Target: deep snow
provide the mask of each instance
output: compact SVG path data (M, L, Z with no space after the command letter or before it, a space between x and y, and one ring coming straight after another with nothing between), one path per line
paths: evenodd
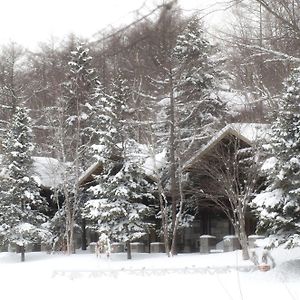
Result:
M212 300L217 299L231 300L240 299L244 300L263 299L300 299L300 248L289 250L277 249L272 252L277 264L275 268L268 272L257 271L251 262L242 261L240 251L228 253L202 254L180 254L169 259L163 254L133 254L133 259L128 261L125 254L112 254L110 260L104 257L98 258L92 253L79 251L71 256L60 253L51 254L41 253L26 253L26 262L20 262L20 254L10 253L0 253L0 269L1 295L7 295L7 299L15 299L20 298L25 300L46 299L100 299L104 297L114 299L208 299Z

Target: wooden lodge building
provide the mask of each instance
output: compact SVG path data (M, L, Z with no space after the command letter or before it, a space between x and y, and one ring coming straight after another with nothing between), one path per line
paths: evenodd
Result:
M266 125L253 123L236 123L228 125L219 132L204 146L195 153L183 166L184 177L185 179L183 185L187 206L190 207L189 212L193 217L191 226L180 229L178 239L178 252L195 252L199 251L199 238L203 235L210 235L215 236L217 241L221 241L225 235L234 235L234 229L225 213L216 203L215 199L210 199L209 195L214 194L217 200L223 199L226 204L226 196L222 192L220 187L226 183L218 181L216 176L211 172L218 163L225 157L225 163L231 165L235 163L229 158L221 155L221 153L233 154L233 150L240 150L253 148L258 140L266 138ZM41 181L42 189L42 193L50 201L53 188L57 187L62 179L62 175L64 168L58 161L52 158L39 158L37 156L34 160L34 166ZM89 186L93 184L94 178L102 172L102 165L99 163L95 163L83 173L79 180L80 186ZM249 213L246 222L247 235L254 234L256 222L254 217ZM143 239L147 246L152 242L158 242L162 240L156 234L152 233ZM87 231L84 235L88 243L94 242L97 237L95 233ZM80 246L80 242L82 238L82 233L77 233L77 246Z
M199 251L199 246L200 236L205 235L211 235L216 237L217 242L222 241L223 236L234 235L234 229L228 217L216 202L207 195L214 194L218 199L223 198L226 204L226 196L220 187L225 182L216 182L215 174L211 171L216 164L221 160L226 159L225 163L231 165L233 162L230 157L222 156L220 152L230 154L245 149L253 148L258 140L265 138L267 125L254 123L236 123L228 125L219 132L204 146L195 153L192 158L184 164L183 169L185 176L184 188L187 205L192 207L190 213L193 217L192 225L179 230L178 245L178 252L195 252ZM80 185L90 185L94 179L94 176L100 174L102 170L101 164L95 163L80 177ZM246 218L246 230L248 235L255 234L256 220L249 212ZM157 242L162 239L153 234L151 234L142 240L148 245L152 242Z

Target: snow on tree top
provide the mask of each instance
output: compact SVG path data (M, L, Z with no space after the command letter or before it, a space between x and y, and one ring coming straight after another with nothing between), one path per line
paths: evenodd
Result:
M273 156L271 157L267 159L266 159L261 168L261 170L267 172L275 168L276 165L278 161L279 160L275 157Z
M143 165L143 169L145 170L145 174L149 176L157 176L160 171L165 165L167 161L167 152L165 148L162 152L147 157Z

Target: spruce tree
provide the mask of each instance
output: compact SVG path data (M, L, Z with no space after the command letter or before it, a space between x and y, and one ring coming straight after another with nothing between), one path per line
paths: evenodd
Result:
M126 107L124 99L123 87L113 88L114 93L110 94L106 93L100 83L99 84L95 94L96 106L95 130L95 135L97 139L91 147L98 162L102 163L102 173L97 177L95 186L89 189L95 199L86 203L83 214L85 218L89 221L91 227L100 234L105 233L111 240L129 243L131 241L137 239L146 234L148 225L144 221L144 217L149 211L148 206L142 202L153 197L149 192L150 184L146 181L145 176L138 161L131 156L136 151L138 146L134 141L127 138L126 126L123 113ZM128 259L132 255L128 252ZM128 251L131 251L128 243ZM117 83L122 84L122 80Z
M94 112L93 95L96 83L96 74L91 65L92 58L89 54L89 49L83 44L79 44L71 53L71 57L68 63L69 69L67 76L67 80L64 85L64 91L63 98L60 102L61 106L60 109L64 114L61 118L59 131L63 133L58 135L59 139L60 151L59 155L64 163L72 161L71 167L65 171L64 178L62 185L62 193L64 197L64 201L63 212L59 212L56 221L61 217L65 217L66 229L64 240L66 241L68 253L75 252L74 237L74 230L78 222L83 221L83 235L82 239L83 249L85 249L86 244L84 235L85 231L84 224L84 220L80 220L80 208L86 199L83 189L79 185L79 181L80 175L92 164L92 159L89 150L93 136L93 128L89 125Z
M91 150L96 160L103 163L104 165L108 165L109 161L114 160L121 156L122 149L123 133L121 123L121 119L118 118L118 111L120 111L120 100L109 94L105 92L103 86L98 81L93 98L95 102L95 113L92 119L93 134L94 138Z
M50 234L44 229L41 226L47 219L43 212L45 212L47 205L46 201L40 196L39 189L33 169L32 152L34 148L32 141L31 121L28 114L28 110L22 107L17 107L7 138L4 142L4 156L3 160L4 170L2 170L0 202L1 243L5 244L12 244L20 247L22 261L25 261L25 246L30 243L39 242L49 238Z
M178 221L181 217L184 198L180 196L181 172L181 166L200 147L205 144L215 131L219 129L227 114L226 105L218 96L221 84L225 77L221 67L224 62L220 57L219 59L216 51L205 38L201 25L197 17L193 17L187 24L186 28L177 37L176 43L170 50L170 57L166 58L167 62L162 70L166 76L162 81L160 77L156 82L163 83L167 101L160 101L160 107L159 118L154 126L158 129L157 135L159 143L164 145L168 150L168 160L169 166L168 175L170 179L169 189L172 200L172 241L171 252L176 254L176 236ZM165 109L161 111L161 106L162 102L166 105L162 105Z
M94 195L95 200L88 201L85 207L84 213L85 217L96 224L94 228L99 234L104 233L113 241L122 242L127 243L128 259L131 259L130 246L130 242L139 239L149 231L150 224L146 220L150 213L150 209L148 205L148 201L154 198L151 192L151 184L146 180L145 175L138 163L134 161L129 157L126 157L112 168L109 173L106 173L98 177L98 184L90 189Z
M184 31L178 35L176 43L172 54L175 61L175 69L174 71L176 83L176 112L178 137L179 141L184 139L189 140L194 138L198 141L197 146L202 143L206 142L208 137L210 137L215 130L219 129L227 114L226 104L219 98L218 93L221 88L221 84L226 78L225 73L222 69L224 61L215 47L211 45L204 35L199 19L195 15L188 23ZM188 144L185 141L184 145Z
M275 163L272 168L268 169L268 180L266 190L256 198L255 202L259 218L259 229L269 234L274 236L274 241L277 245L283 243L289 246L300 245L300 238L299 240L300 229L299 225L300 219L300 138L300 68L294 70L286 82L282 100L279 104L279 108L277 116L272 126L270 142L267 149L270 149L270 157L267 161Z
M95 70L91 65L92 58L89 54L89 49L83 44L79 44L75 50L71 51L71 58L68 64L69 65L68 80L65 84L65 93L64 97L67 103L67 110L66 123L68 124L72 140L71 144L74 149L72 158L76 160L80 160L81 169L86 169L90 164L88 151L93 129L90 125L90 120L94 112L94 101L93 97L96 86L97 78Z

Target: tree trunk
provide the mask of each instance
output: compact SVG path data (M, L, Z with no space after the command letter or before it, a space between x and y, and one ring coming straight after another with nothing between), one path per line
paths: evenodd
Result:
M157 183L159 204L161 216L161 223L163 235L164 244L165 248L165 252L169 258L170 255L169 235L168 226L168 215L169 217L168 208L168 204L167 199L165 195L160 174L157 168L156 161L156 157L154 153L155 152L152 152L152 156L154 163L154 169L158 179Z
M85 218L82 218L82 250L86 250L87 248L86 230L86 222Z
M250 258L248 245L248 241L246 233L245 225L245 221L244 219L240 221L239 235L239 239L242 249L242 254L243 260L249 260Z
M163 190L162 185L160 180L158 183L158 195L159 199L161 216L162 222L163 235L165 248L165 251L168 257L170 256L169 238L168 225L168 204L165 196Z
M238 222L234 222L233 225L235 231L235 235L237 236L242 249L242 256L243 260L249 260L250 258L248 245L248 241L245 228L245 223L243 220L239 220ZM239 222L239 224L237 223Z
M177 233L178 228L180 219L181 219L183 207L184 199L183 190L182 192L181 175L181 167L179 167L179 174L178 179L179 177L178 183L180 199L179 211L178 212L176 215L173 231L173 236L171 248L171 254L174 255L176 254Z
M130 242L131 241L127 241L126 243L127 247L127 259L132 259L131 251Z
M172 75L171 73L169 77L170 81L170 120L169 118L170 128L169 146L170 152L170 178L172 205L172 240L173 242L173 238L175 240L174 244L172 241L172 251L172 255L176 254L177 249L176 248L176 238L177 230L174 230L175 227L176 217L177 201L176 196L176 156L175 151L176 153L175 144L175 103L173 87L173 80Z
M21 260L21 262L24 262L25 260L25 246L23 245L24 246L20 246Z
M158 187L159 197L160 207L162 222L163 234L165 249L165 251L168 257L170 256L169 240L168 225L168 217L167 204L165 200L165 196L163 194L162 187L161 189L161 185L159 182Z

